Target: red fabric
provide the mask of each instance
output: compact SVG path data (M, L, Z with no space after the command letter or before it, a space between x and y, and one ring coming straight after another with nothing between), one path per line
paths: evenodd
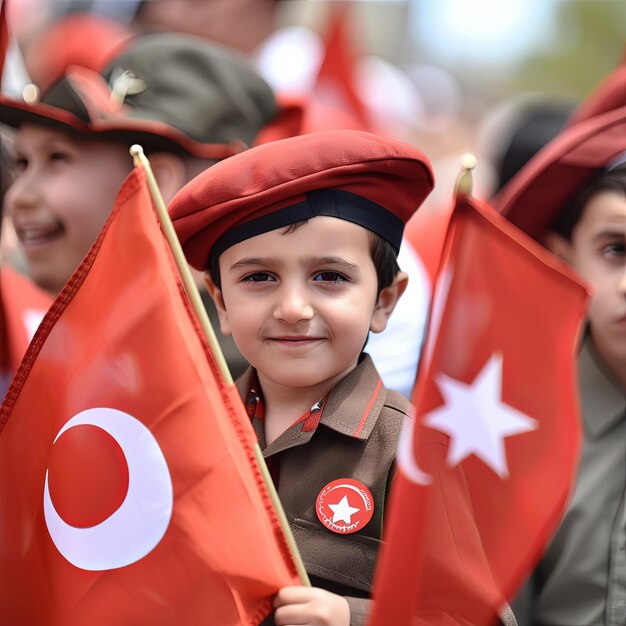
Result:
M279 110L278 115L260 131L255 140L255 146L279 139L312 132L337 129L349 129L376 132L366 106L358 94L355 82L355 68L357 57L350 34L352 8L348 1L328 5L330 14L324 39L324 54L313 86L310 91L299 93L276 93Z
M434 283L440 263L446 233L451 213L451 206L444 209L426 206L416 212L408 221L405 226L404 237L411 245L413 250L418 254L430 279Z
M41 319L52 303L53 299L50 295L36 287L30 280L9 268L0 269L0 336L3 340L0 344L0 370L4 371L15 372L26 350L31 338L31 330L30 323L35 324L37 319Z
M56 20L35 39L27 51L27 62L31 78L38 86L41 92L45 92L55 82L60 79L72 64L96 71L100 70L113 55L119 53L122 47L128 43L131 35L130 31L119 22L97 14L84 13L72 14Z
M297 135L326 130L343 129L361 130L363 125L357 119L346 111L331 105L321 100L314 94L277 93L276 96L279 112L275 118L261 129L255 139L254 145L258 145Z
M324 41L325 47L325 52L321 63L313 90L315 97L333 107L344 111L351 117L358 121L360 130L374 130L366 106L358 95L355 80L355 67L357 56L351 38L351 18L352 2L339 2L329 5L330 16Z
M407 143L357 130L331 130L296 136L260 145L217 163L197 176L175 195L168 208L189 262L198 269L205 269L210 250L217 240L230 229L304 200L306 193L317 189L334 188L354 193L380 205L405 223L432 190L434 182L431 164L422 152Z
M573 482L580 446L580 430L575 357L586 301L586 291L556 259L484 204L461 198L452 214L425 352L413 399L417 415L401 438L398 456L398 473L393 484L385 528L386 544L382 550L374 584L375 603L369 626L436 624L491 625L505 599L511 598L530 572L560 520ZM499 438L505 465L500 467L490 456L475 452L458 453L469 435L482 434L475 440L483 447L491 431L504 420L493 397L523 421L524 429ZM501 378L494 383L495 394L454 401L446 384L453 378L455 389L477 391L482 375L492 363L501 364ZM454 420L456 430L447 430L441 425L442 415Z
M0 87L1 85L6 53L7 50L9 37L7 19L7 7L6 9L7 0L0 0Z
M0 506L3 512L0 528L0 614L5 622L17 626L136 625L256 625L271 611L271 598L281 586L300 583L253 454L254 434L234 385L226 386L194 320L152 210L143 172L137 169L127 178L105 229L51 308L31 344L0 411ZM73 565L68 550L74 551L81 537L70 527L71 541L62 549L53 537L50 511L43 506L48 478L51 501L63 521L86 532L100 532L127 503L140 506L141 514L128 518L104 547L93 541L78 555L90 565ZM154 518L168 521L161 537L147 552L124 565L94 568L93 563L105 560L128 542L124 556L152 530ZM171 483L171 517L167 518L167 481L157 481L146 497L136 468L149 467L163 472L164 464ZM109 418L99 426L82 425L68 429L54 442L60 430L73 416L90 414L100 406ZM124 413L124 428L131 424L143 433L129 444L112 432L113 410ZM131 522L137 532L127 536ZM152 474L142 478L152 485Z

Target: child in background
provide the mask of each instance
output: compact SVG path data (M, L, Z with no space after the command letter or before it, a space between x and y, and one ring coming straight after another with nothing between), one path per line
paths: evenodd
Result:
M140 143L149 155L156 178L166 201L194 175L216 161L231 155L251 144L257 132L277 114L273 91L256 73L243 56L193 36L163 33L129 39L125 48L114 57L101 72L70 65L63 76L50 86L38 101L31 86L29 103L0 97L0 122L15 128L16 176L6 196L6 209L12 219L34 281L53 295L59 292L95 240L109 214L119 185L133 167L128 151L132 143Z

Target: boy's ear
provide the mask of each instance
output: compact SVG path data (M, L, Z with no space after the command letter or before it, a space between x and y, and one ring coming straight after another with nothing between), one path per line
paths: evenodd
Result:
M386 328L389 318L395 307L399 299L407 288L409 278L406 272L400 271L396 276L392 284L381 290L373 313L370 325L370 331L377 333L381 332Z
M205 272L204 279L207 290L213 301L217 310L220 324L220 330L223 335L227 336L231 334L227 311L224 302L223 296L221 290L216 286L208 272Z
M558 257L570 264L572 263L572 246L570 241L558 234L552 232L547 234L543 241L545 247Z
M182 157L171 153L163 152L157 152L149 154L149 160L158 186L160 190L166 206L173 197L186 183L186 170L185 163Z

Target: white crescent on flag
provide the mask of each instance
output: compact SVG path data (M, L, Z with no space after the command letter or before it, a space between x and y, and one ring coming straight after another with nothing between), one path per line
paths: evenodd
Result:
M128 466L128 488L125 499L115 512L99 524L86 528L77 528L65 522L58 513L50 496L47 470L44 491L44 515L49 533L59 552L73 565L84 570L99 571L123 567L142 559L157 546L167 530L173 510L173 490L171 477L164 455L154 436L144 424L134 417L116 409L99 407L82 411L67 421L57 434L55 441L68 429L82 425L91 425L101 428L114 438L121 448Z
M398 466L404 475L414 484L427 485L432 482L432 476L422 470L417 464L413 449L413 433L414 435L413 420L406 419L403 424L399 440L396 458Z

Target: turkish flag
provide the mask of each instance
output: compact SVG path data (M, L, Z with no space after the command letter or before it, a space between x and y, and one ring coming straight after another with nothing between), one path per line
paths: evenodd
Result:
M408 424L400 439L397 472L391 492L385 527L386 544L383 548L374 583L374 606L369 626L440 624L490 625L496 621L498 612L523 582L547 544L563 513L573 482L581 440L576 375L576 352L586 304L586 290L561 263L489 207L461 195L452 214L436 288L425 350L412 400L416 411L414 423Z
M186 299L169 251L152 210L143 170L134 170L122 186L113 211L101 235L48 312L29 347L0 410L0 615L4 624L31 626L220 625L258 624L271 610L272 596L284 585L299 584L295 567L254 456L254 434L233 384L226 386Z

